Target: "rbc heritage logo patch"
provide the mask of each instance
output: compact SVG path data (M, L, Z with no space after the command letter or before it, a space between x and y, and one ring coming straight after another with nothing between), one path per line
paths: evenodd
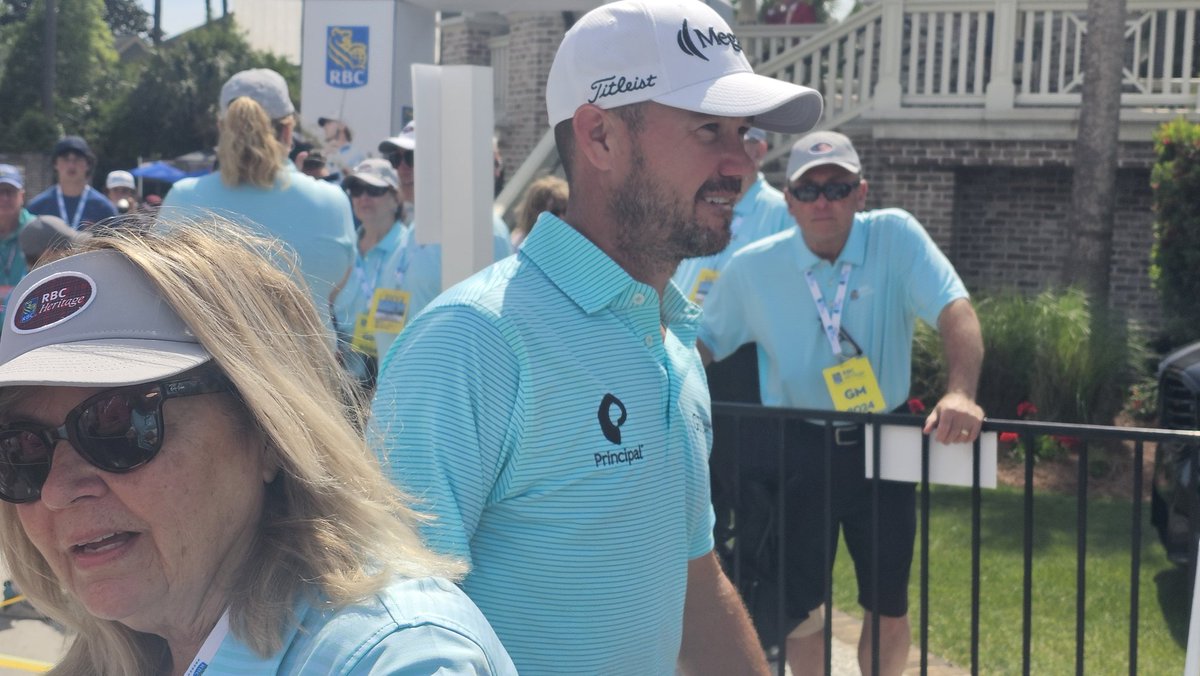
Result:
M18 303L12 326L13 330L18 333L30 333L40 331L62 323L85 309L95 297L95 286L90 278L80 273L69 272L53 275L25 293Z
M369 26L329 26L327 30L326 71L325 83L332 87L347 89L365 86L368 81Z

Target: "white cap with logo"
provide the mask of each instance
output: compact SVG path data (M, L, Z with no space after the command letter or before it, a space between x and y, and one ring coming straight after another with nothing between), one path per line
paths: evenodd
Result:
M726 117L754 117L754 126L771 131L796 134L811 129L821 118L823 104L821 95L813 89L755 74L735 34L715 11L698 0L623 0L600 6L586 14L565 34L549 73L546 95L550 126L571 118L580 106L590 103L606 109L650 100L679 109Z
M786 170L788 183L795 181L811 168L824 165L836 165L856 174L861 173L861 161L849 138L838 132L822 131L809 134L801 138L793 145Z
M116 170L109 173L106 179L106 189L121 188L127 188L132 190L136 190L136 183L134 177L130 172L122 170Z
M379 152L390 153L400 150L415 150L415 120L408 122L397 136L386 139L379 144L378 148Z

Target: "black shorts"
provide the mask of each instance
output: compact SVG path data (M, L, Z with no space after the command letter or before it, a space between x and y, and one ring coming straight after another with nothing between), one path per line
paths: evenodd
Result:
M787 540L785 583L788 615L799 622L824 602L827 550L830 567L836 554L839 531L844 532L848 549L855 566L860 606L883 616L898 617L906 615L908 608L908 588L916 527L915 504L915 483L883 481L879 484L879 517L878 588L872 582L872 485L865 475L863 429L840 432L831 450L832 522L827 540L825 516L825 431L823 426L796 423L788 429L788 481L785 499ZM877 606L874 598L877 589Z

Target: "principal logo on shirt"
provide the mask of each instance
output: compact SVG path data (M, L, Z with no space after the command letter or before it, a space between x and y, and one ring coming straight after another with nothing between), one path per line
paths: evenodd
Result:
M608 441L615 445L620 445L622 438L620 428L625 422L627 418L627 410L623 403L611 393L607 393L602 399L598 411L598 418L601 430ZM614 408L620 412L614 419Z
M332 87L346 89L362 87L368 84L369 26L328 26L326 48L326 84Z

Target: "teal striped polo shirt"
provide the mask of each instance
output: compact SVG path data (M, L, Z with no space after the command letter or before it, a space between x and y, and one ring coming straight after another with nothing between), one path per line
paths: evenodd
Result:
M402 333L384 361L373 406L372 429L391 477L437 519L426 529L433 548L466 558L473 567L463 586L493 626L522 674L673 674L679 650L688 561L711 551L713 522L707 462L711 441L709 397L695 342L699 310L669 284L662 304L653 288L636 281L594 244L561 220L543 213L519 254L487 268L440 296Z

